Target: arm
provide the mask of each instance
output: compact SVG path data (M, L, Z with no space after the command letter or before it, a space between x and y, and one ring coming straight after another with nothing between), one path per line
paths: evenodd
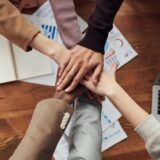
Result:
M103 57L102 53L104 53L104 46L108 36L108 33L112 28L113 21L115 16L123 1L124 0L98 0L97 3L96 8L89 20L89 27L87 32L85 36L79 44L74 47L71 51L72 55L70 62L68 64L65 69L60 70L59 74L60 78L57 84L59 90L63 89L69 84L71 84L67 87L66 92L69 92L73 90L78 85L85 75L91 71L93 74L92 82L96 84L98 80L103 69Z
M91 76L89 75L86 76L86 80L85 78L82 82L83 86L84 85L93 92L95 92L95 93L103 96L107 96L115 105L129 122L135 127L145 120L149 115L149 114L142 109L124 90L116 81L115 74L117 65L115 63L108 72L103 72L99 81L97 85L94 85L91 81ZM135 117L136 115L136 119Z
M106 91L106 95L115 105L118 109L123 115L133 126L134 127L136 127L146 119L149 115L146 111L145 111L130 97L119 84L115 84L114 88L111 94Z
M77 18L77 15L75 11L75 8L73 0L50 0L50 5L51 3L52 8L55 18L60 34L61 38L63 42L67 48L71 48L75 46L82 38L82 33L81 33Z
M70 105L74 100L76 98L84 91L79 88L78 88L73 92L67 95L63 90L62 92L58 92L56 91L53 97L54 98L47 99L40 102L38 104L34 112L30 123L27 131L24 137L19 145L10 159L11 160L50 160L53 155L53 153L57 145L57 144L61 137L74 111L74 110Z
M145 143L146 148L153 160L160 160L160 136L160 124L152 115L148 116L150 115L140 107L119 85L117 85L113 94L107 96L110 98L110 99L117 107L126 119L135 127L135 131L139 134L144 141Z
M142 137L145 142L146 147L149 153L154 160L159 160L160 156L160 147L159 149L160 141L159 143L160 135L160 124L151 114L151 116L138 105L124 90L116 81L115 77L116 65L114 64L110 70L106 72L103 72L97 86L96 86L92 83L91 78L89 75L82 81L82 84L86 86L87 88L100 95L107 96L115 105L123 115L133 126L138 134Z
M1 0L0 3L0 34L1 34L10 40L14 43L22 48L27 51L27 50L31 49L29 47L29 45L35 36L40 32L38 28L35 27L21 15L17 8L10 2L7 0Z
M14 5L7 0L0 0L0 34L1 34L17 45L21 48L26 51L28 51L32 48L33 48L55 60L57 64L61 67L64 67L69 60L70 59L70 55L67 49L66 49L61 46L55 41L50 40L48 39L40 33L39 29L37 28L27 20L25 19Z
M124 0L97 0L97 2L96 7L89 20L89 26L88 30L86 34L82 40L79 44L80 45L88 48L93 50L97 52L104 53L104 46L108 36L109 31L112 29L114 18L121 5L123 1Z
M73 120L73 122L70 129L69 138L69 160L100 160L102 159L101 154L102 137L101 118L101 105L96 102L96 100L90 99L84 94L83 96L79 97L77 101L76 110L72 120Z
M54 150L55 150L57 144L61 137L63 133L65 128L67 125L64 126L64 128L61 127L62 119L67 116L65 114L69 115L67 124L73 112L73 108L71 108L69 104L62 100L58 99L51 98L42 101L38 103L35 110L32 118L27 131L24 137L13 154L10 158L9 160L47 160L52 158Z

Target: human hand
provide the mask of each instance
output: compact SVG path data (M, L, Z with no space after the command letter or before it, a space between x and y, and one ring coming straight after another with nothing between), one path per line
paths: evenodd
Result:
M80 82L88 72L92 71L93 75L92 77L92 81L95 85L97 83L103 69L103 56L102 54L91 50L81 46L77 45L71 50L71 57L69 62L63 71L62 69L61 72L59 74L60 77L57 83L57 89L60 90L64 89L68 84L69 86L65 90L66 92L70 92L74 90L75 88Z
M85 92L89 99L91 100L95 100L100 104L102 104L102 101L106 100L105 99L105 97L103 96L98 95L94 93L90 90L87 89ZM84 85L83 87L85 87Z
M79 84L73 92L67 93L63 90L59 91L56 89L56 90L53 97L59 99L64 100L66 103L71 104L72 104L74 100L82 94L86 89L87 88L85 88L81 85Z
M106 71L102 73L98 82L97 85L93 84L92 80L92 76L88 74L85 77L81 82L81 84L82 84L87 88L93 92L99 95L104 96L110 96L114 91L115 93L115 88L117 85L116 79L115 77L115 73L117 69L117 65L115 62L111 67L109 71Z
M64 48L55 41L49 39L44 36L40 33L38 34L37 34L30 44L31 47L50 57L52 59L58 64L60 71L64 69L67 65L70 60L71 52L70 54L69 50Z

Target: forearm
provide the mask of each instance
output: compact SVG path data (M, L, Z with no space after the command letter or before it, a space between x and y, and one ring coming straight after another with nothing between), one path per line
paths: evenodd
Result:
M102 138L101 117L101 105L96 102L97 101L89 100L85 95L78 97L78 102L76 106L75 116L74 117L73 122L74 122L71 126L69 137L69 155L68 159L71 160L101 160L101 146Z
M107 92L106 94L109 98L115 105L123 115L133 126L134 127L136 127L146 119L149 115L146 111L145 111L130 97L124 90L124 89L117 84L115 84L115 87L113 92L109 94Z
M0 34L1 34L20 47L25 50L29 50L29 44L33 39L38 32L40 32L39 29L34 26L28 21L23 17L16 7L11 4L8 0L0 0Z
M81 33L77 18L77 15L75 11L75 8L73 0L50 0L51 5L54 13L55 18L59 31L61 38L67 48L71 48L75 46L82 38L82 33Z
M89 20L89 27L87 32L85 36L81 42L79 44L83 46L98 52L104 53L104 46L108 36L109 31L112 29L113 23L114 18L121 5L123 1L124 0L98 0L96 6L95 10L91 16Z
M39 32L39 35L38 33L29 45L33 48L37 50L43 54L48 56L54 60L55 60L56 63L59 64L59 60L62 55L63 53L64 55L64 49L60 44L59 46L58 42L51 40L47 38L41 34Z
M30 123L26 133L24 137L13 154L10 158L9 160L50 160L53 155L53 153L59 141L67 126L72 114L73 114L74 109L70 107L70 105L63 100L52 98L48 99L46 99L38 103L34 112ZM68 115L70 116L65 116Z

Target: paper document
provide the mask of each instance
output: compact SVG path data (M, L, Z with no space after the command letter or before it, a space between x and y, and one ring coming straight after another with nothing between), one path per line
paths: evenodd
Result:
M10 46L9 41L4 37L0 35L0 84L5 82L14 81L16 79L16 75L15 70L13 59Z
M138 55L137 53L132 47L129 43L121 33L115 25L114 25L112 30L109 33L108 38L105 45L105 49L104 64L104 68L108 70L113 63L114 62L118 62L119 64L118 68L122 67L122 66L130 61ZM112 51L114 52L111 52Z
M127 136L123 129L118 121L114 122L109 128L106 129L108 130L103 131L102 146L102 152L116 144L127 138Z
M102 102L102 109L101 118L102 130L104 131L106 129L117 120L122 116L121 114L117 109L111 102L107 97L105 100L105 101Z
M1 70L2 70L0 74L0 83L3 83L11 81L20 80L27 78L31 78L44 75L52 74L52 68L50 60L50 58L41 53L36 50L33 49L32 51L28 52L27 53L17 46L11 43L5 38L2 36L0 36L0 53L1 51L0 58L0 62L1 60L0 66ZM26 17L30 17L31 22L35 24L34 25L38 26L47 37L55 37L57 32L54 28L54 26L52 25L48 25L48 21L50 24L50 19L43 18L30 16L26 16ZM47 33L47 28L49 28L49 30ZM46 27L44 27L44 23Z

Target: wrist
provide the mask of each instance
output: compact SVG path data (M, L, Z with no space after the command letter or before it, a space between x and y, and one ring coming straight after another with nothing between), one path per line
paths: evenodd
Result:
M36 35L32 41L30 45L31 47L46 55L52 57L50 56L54 57L56 53L55 48L54 46L56 45L55 42L47 38L40 33Z
M65 91L58 91L56 90L53 96L53 98L59 99L64 101L69 104L72 104L74 100L75 99L71 96L65 93Z
M106 88L108 89L105 89L105 96L106 96L110 99L112 100L113 99L117 96L116 95L120 89L121 88L119 84L116 82L114 84L110 85L110 89Z

